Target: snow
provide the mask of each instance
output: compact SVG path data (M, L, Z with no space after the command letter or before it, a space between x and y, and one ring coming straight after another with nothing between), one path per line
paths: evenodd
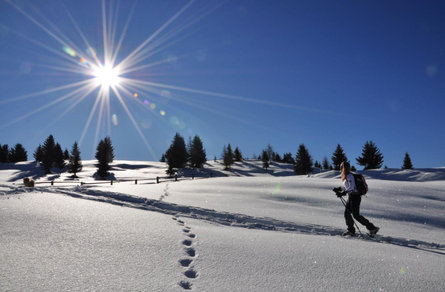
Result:
M0 291L15 291L82 290L183 291L187 288L197 291L442 291L445 286L445 234L445 169L395 170L365 171L370 191L362 200L361 213L382 229L376 239L343 238L340 234L344 231L343 205L330 189L340 184L338 172L332 171L306 176L294 176L290 165L274 163L266 173L258 160L235 164L232 171L225 171L219 162L209 162L204 169L182 171L189 177L156 182L156 177L165 177L166 164L157 162L119 161L113 163L113 185L109 182L99 183L93 179L95 161L83 161L84 169L74 181L66 172L45 176L33 162L0 165ZM36 188L24 188L21 181L26 175L37 181ZM52 187L49 182L53 179L57 182Z

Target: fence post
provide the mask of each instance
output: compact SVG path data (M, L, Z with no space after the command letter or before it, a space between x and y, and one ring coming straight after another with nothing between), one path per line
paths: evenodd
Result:
M54 181L52 180L51 182L51 186L53 186L54 185Z
M111 180L111 185L113 185L113 180Z
M136 185L138 182L136 178L135 183Z
M178 176L176 174L175 176L175 181L179 180L178 179Z
M157 175L156 180L157 184L159 184L159 177Z

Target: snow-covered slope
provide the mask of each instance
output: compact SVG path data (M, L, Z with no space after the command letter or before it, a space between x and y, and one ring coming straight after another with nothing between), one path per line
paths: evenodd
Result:
M386 170L365 172L370 189L368 196L362 199L362 214L382 228L377 239L348 239L340 236L344 228L343 205L330 189L339 185L338 172L328 172L307 176L293 176L291 165L275 164L266 172L258 161L237 162L232 171L225 171L219 162L209 162L204 170L183 171L188 177L156 183L156 176L165 176L166 164L153 162L116 161L113 165L113 186L108 182L99 185L93 178L95 161L84 161L84 170L75 181L65 173L46 176L32 163L0 165L0 290L83 290L182 291L187 289L205 291L443 291L445 266L445 186L444 169L412 170L408 171ZM21 187L21 179L26 176L33 177L39 183L33 190ZM57 182L51 187L49 180Z

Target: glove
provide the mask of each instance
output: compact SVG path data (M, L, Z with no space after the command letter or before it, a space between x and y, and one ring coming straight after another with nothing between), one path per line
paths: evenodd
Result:
M339 187L335 188L333 190L336 194L336 196L340 198L341 197L346 195L346 193L343 188Z
M346 192L344 191L340 191L342 192L336 192L336 196L340 198L341 197L346 195Z

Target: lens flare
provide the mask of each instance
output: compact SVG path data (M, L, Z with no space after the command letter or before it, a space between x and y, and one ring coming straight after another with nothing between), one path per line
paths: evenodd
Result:
M71 56L72 57L76 57L77 55L77 53L72 49L68 47L63 47L64 52Z
M272 193L273 194L278 194L281 190L281 183L278 183L275 187Z
M114 126L118 126L119 122L118 124L118 118L116 114L113 114L112 117L112 122Z

